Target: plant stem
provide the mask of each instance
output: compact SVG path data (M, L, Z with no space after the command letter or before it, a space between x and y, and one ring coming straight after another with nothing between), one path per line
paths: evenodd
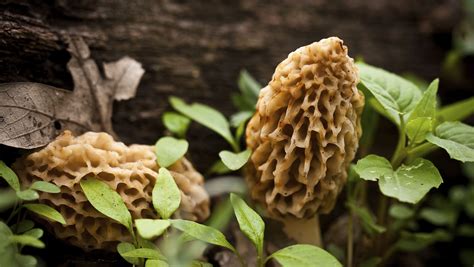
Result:
M415 158L422 157L427 154L437 149L438 147L435 145L428 142L426 142L413 148L409 150L408 150L407 154L408 154L407 160L409 161L413 161Z
M399 136L399 137L396 149L391 159L391 163L392 167L394 170L398 168L403 161L406 155L406 144L405 125L404 120L402 115L399 115L400 119Z
M347 248L347 262L346 260L347 267L352 267L353 263L353 242L354 244L353 235L353 226L354 214L351 208L350 211L350 215L348 223L348 229Z

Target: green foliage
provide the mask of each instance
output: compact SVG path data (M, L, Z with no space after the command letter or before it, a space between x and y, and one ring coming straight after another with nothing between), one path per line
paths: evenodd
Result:
M354 213L356 215L360 218L363 227L366 232L370 235L378 234L382 233L386 231L386 228L382 226L377 224L375 219L373 215L370 211L370 210L364 207L358 207L353 203L348 203L348 206Z
M124 254L131 251L136 249L136 248L133 244L126 242L122 242L117 245L117 251L121 257L125 259L128 262L134 265L140 265L141 261L139 258L132 257L128 257L124 256Z
M241 94L236 94L232 95L232 100L234 104L239 110L244 111L254 111L255 107L258 97L261 86L246 70L241 70L238 81L238 86Z
M224 247L236 253L236 250L227 240L223 234L219 231L211 227L194 222L180 219L170 220L173 227L179 230L196 239L212 244L219 246Z
M206 127L212 130L222 136L234 149L238 149L238 145L233 136L231 132L229 123L225 117L218 111L208 106L202 104L196 103L189 105L185 103L182 99L175 97L170 97L170 102L173 108L188 117Z
M163 234L165 231L171 224L169 220L149 219L138 219L134 221L138 232L141 237L147 239L153 239Z
M141 258L157 260L166 260L165 256L155 249L145 248L140 248L131 250L128 251L123 253L121 257L128 258Z
M33 183L30 188L35 190L50 193L58 193L60 192L60 188L54 184L49 182L41 181L37 181Z
M460 121L468 117L474 113L474 97L472 97L467 99L448 105L443 107L439 110L436 113L436 118L440 121Z
M437 127L434 134L428 134L427 139L430 142L446 150L451 157L452 158L463 162L470 161L470 162L474 161L474 127L464 124L460 122L444 122Z
M0 177L3 177L5 181L9 184L10 187L16 191L20 191L20 184L17 176L4 162L0 160Z
M338 267L343 265L337 261L337 259L323 249L314 246L308 245L294 245L282 249L275 252L267 258L267 260L273 258L277 261L284 267L305 267L309 266L322 267Z
M184 156L188 149L188 142L185 140L179 140L172 137L161 137L156 143L155 148L155 152L157 160L158 165L166 168L170 166L180 159Z
M28 189L21 191L17 191L16 194L18 198L25 201L29 201L36 200L39 198L39 194L34 190L30 189Z
M80 182L81 187L83 190L86 197L93 207L101 213L125 226L131 232L133 232L132 221L131 215L119 194L113 190L105 183L97 179L92 177L88 177Z
M162 121L165 127L171 132L177 135L178 137L183 138L185 137L187 130L191 121L188 117L179 114L175 112L165 112L162 117Z
M248 160L251 154L251 151L252 150L248 149L246 150L238 153L234 153L229 151L220 151L219 155L222 161L226 166L228 168L231 170L237 170L241 168Z
M173 213L177 210L180 204L181 200L181 194L170 172L166 168L160 168L152 194L153 204L161 218L166 219L170 218Z
M230 198L234 211L236 217L239 224L240 229L253 243L257 250L257 254L259 265L263 258L263 249L264 235L265 225L263 219L244 202L241 198L236 195L232 193L230 196Z
M414 212L411 208L406 205L399 204L395 204L390 207L389 212L390 216L397 219L403 220L411 218L414 214Z
M33 204L24 204L23 206L27 209L37 214L47 218L53 221L54 221L58 222L62 224L66 224L65 220L59 212L49 206L48 206L44 204L35 204L31 203Z

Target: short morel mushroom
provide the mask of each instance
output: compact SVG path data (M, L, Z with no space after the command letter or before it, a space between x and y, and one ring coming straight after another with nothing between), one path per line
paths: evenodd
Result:
M356 152L361 134L360 116L364 105L364 98L356 86L359 80L358 71L352 58L347 55L347 48L339 38L331 37L300 48L289 54L288 58L278 65L270 83L260 91L256 114L251 119L246 130L247 147L253 150L247 169L246 178L251 193L251 197L265 206L270 215L278 217L309 218L318 213L327 213L334 207L337 197L347 178L347 169Z
M41 220L57 237L86 250L97 249L114 250L119 241L131 241L131 237L125 227L95 210L86 198L80 185L80 181L89 176L95 176L119 193L134 218L158 218L153 208L151 195L156 180L158 168L153 146L139 145L127 146L120 142L115 142L111 136L105 133L99 133L89 132L77 137L72 136L70 132L66 131L48 146L17 161L14 167L24 185L28 186L37 181L46 181L56 184L62 192L55 194L41 192L39 201L52 207L59 211L65 219L67 225ZM202 221L209 216L209 197L203 186L203 177L193 167L187 159L183 158L168 168L181 191L182 202L175 216L191 220Z

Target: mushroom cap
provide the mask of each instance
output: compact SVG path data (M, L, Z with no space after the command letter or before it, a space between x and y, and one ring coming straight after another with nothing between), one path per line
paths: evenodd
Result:
M114 250L119 242L132 240L126 228L120 224L97 211L87 200L80 185L80 181L87 176L94 176L106 183L121 196L134 219L141 218L159 218L152 205L152 192L158 173L159 166L157 164L153 146L141 145L135 145L127 146L120 142L115 142L109 134L103 133L88 132L75 138L69 131L66 131L46 147L19 160L14 164L14 168L18 174L23 186L29 186L36 181L45 181L50 182L58 186L62 192L55 194L40 192L39 202L49 205L59 211L65 219L66 224L39 219L56 237L85 250L99 249ZM168 168L176 182L181 192L181 204L174 216L190 220L201 221L205 220L209 214L209 197L203 186L203 176L196 171L187 159L183 158Z
M278 65L270 83L260 91L256 112L249 122L246 131L246 144L253 152L246 169L246 178L252 198L266 207L270 215L277 217L290 216L300 218L308 218L318 213L328 213L334 206L338 195L347 179L347 169L356 152L361 134L360 116L364 105L364 96L358 91L356 86L359 81L358 72L353 60L347 53L347 48L339 38L331 37L297 49Z

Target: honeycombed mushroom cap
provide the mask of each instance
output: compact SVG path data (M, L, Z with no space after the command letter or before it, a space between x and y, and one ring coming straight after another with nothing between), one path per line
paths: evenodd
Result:
M246 179L253 199L263 204L271 215L279 217L290 216L301 218L310 217L318 212L327 213L332 209L347 178L347 169L356 152L361 134L360 116L364 105L364 96L357 90L358 72L353 60L347 53L347 48L339 38L331 37L300 48L289 54L288 58L278 65L270 83L260 91L256 114L251 119L246 130L246 139L248 148L252 149L253 153L247 165Z
M106 183L122 197L133 218L158 218L151 201L152 191L156 180L158 168L153 147L145 145L135 145L127 146L120 142L115 142L111 136L105 133L89 132L77 137L72 136L70 132L66 131L48 146L17 161L14 165L23 185L27 187L36 181L45 181L56 184L62 192L55 194L40 192L39 202L49 205L59 211L66 220L66 226L56 222L41 220L57 237L86 250L97 249L115 250L116 245L122 241L131 241L131 237L126 228L115 221L106 217L93 208L86 198L80 185L80 181L89 176L94 176ZM209 214L209 197L203 186L203 177L195 170L190 162L184 157L168 168L176 182L181 192L181 204L174 216L191 220L203 221Z

